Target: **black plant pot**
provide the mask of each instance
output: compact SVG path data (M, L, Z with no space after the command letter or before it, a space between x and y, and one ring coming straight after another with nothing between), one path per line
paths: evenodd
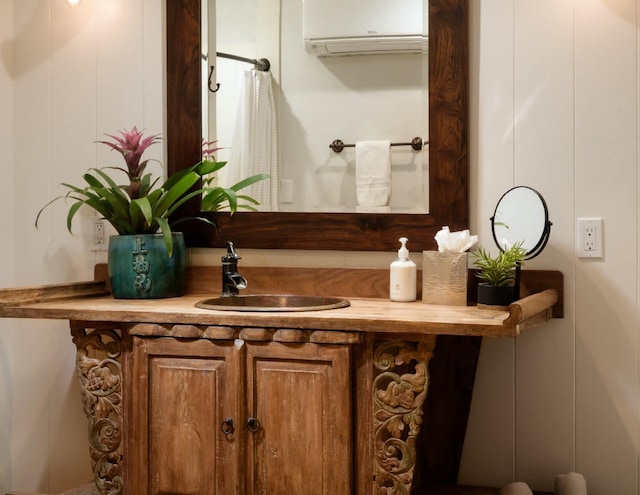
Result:
M478 307L486 306L495 307L506 307L519 298L515 286L495 286L484 283L478 284L477 299Z

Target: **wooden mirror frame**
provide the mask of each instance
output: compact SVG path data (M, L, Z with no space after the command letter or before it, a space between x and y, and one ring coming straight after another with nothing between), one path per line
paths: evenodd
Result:
M405 236L410 239L411 250L436 249L434 234L445 225L454 230L469 228L467 123L468 119L468 0L429 0L429 214L367 214L345 213L240 212L233 214L205 214L216 221L217 230L202 222L185 222L181 225L188 247L223 247L229 239L242 248L274 249L390 251L397 249L398 237ZM167 111L166 116L167 162L169 174L200 161L202 132L201 79L200 0L168 0L166 4L167 44ZM201 215L198 201L194 201L181 210L180 218Z

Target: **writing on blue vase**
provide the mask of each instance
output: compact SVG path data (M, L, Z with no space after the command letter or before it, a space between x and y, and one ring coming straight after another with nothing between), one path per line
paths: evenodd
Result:
M145 247L145 241L139 237L135 237L135 245L132 254L133 258L132 263L132 268L136 275L133 282L136 291L141 292L150 292L152 285L152 281L149 276L150 266L148 259L147 260L148 251Z

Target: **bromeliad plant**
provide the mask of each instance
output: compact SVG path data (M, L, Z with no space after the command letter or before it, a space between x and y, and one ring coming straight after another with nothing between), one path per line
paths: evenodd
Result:
M240 190L270 176L263 174L253 175L228 188L215 186L215 173L225 166L227 162L217 162L212 154L220 148L208 148L213 143L205 143L207 149L203 150L204 160L169 176L165 182L158 186L159 178L152 180L152 174L145 172L150 159L142 160L143 152L160 140L159 134L145 137L135 126L130 130L119 131L121 136L108 135L114 141L97 141L119 152L124 158L127 167L113 167L93 168L83 175L86 186L80 187L65 183L60 184L70 190L65 194L57 197L47 203L38 213L35 223L37 228L41 213L51 204L60 199L73 200L67 216L67 228L72 234L72 221L79 209L85 205L93 209L121 235L162 233L170 255L173 251L172 227L179 222L172 223L170 217L179 207L192 198L202 196L202 210L213 211L228 209L232 214L239 208L254 210L258 202L249 196L237 194ZM129 182L119 186L105 170L123 171ZM194 217L200 220L215 226L212 221L204 217Z
M502 251L494 258L482 247L471 253L474 260L474 264L477 269L476 276L481 280L489 285L498 286L504 286L513 285L516 274L516 268L523 264L526 254L526 250L522 246L522 241Z

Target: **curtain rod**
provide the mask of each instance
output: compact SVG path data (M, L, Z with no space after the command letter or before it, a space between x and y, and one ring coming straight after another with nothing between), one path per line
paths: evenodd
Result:
M270 64L269 60L265 58L257 59L252 59L239 56L231 54L220 52L216 52L216 56L218 57L230 59L247 63L253 64L255 69L266 72L270 70Z
M218 57L230 59L237 61L253 64L255 69L264 72L268 72L270 69L270 64L269 60L265 58L257 59L252 59L231 54L220 52L216 52L216 56ZM213 92L217 92L220 87L220 83L215 84L215 89L212 88L212 78L215 65L210 65L208 79L208 85L209 91ZM203 54L203 59L206 60L207 56Z

